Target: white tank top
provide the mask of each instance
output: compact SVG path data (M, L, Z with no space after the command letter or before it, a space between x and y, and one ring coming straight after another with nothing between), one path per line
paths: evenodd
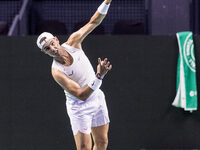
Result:
M87 82L88 84L90 80L94 78L95 74L94 70L88 58L85 54L84 51L70 46L64 43L61 46L65 48L65 49L73 58L73 63L69 66L65 66L61 64L54 59L53 58L52 68L55 68L62 72L71 79L77 83L78 83L81 88L87 85ZM79 99L75 97L65 90L64 90L67 100L75 100L75 101L79 100ZM92 95L95 93L94 91Z

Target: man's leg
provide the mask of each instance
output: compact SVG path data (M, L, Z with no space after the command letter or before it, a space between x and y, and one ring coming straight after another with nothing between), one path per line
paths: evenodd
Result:
M77 149L78 150L91 150L92 145L91 136L92 135L88 134L81 133L79 130L78 133L74 136Z
M93 127L92 130L92 134L94 142L94 145L93 150L106 150L108 143L108 134L109 124L108 124L101 126L97 127Z

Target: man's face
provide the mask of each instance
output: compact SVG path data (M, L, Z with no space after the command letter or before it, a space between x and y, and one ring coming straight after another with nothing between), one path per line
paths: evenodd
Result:
M54 38L47 41L44 45L41 51L50 56L53 57L59 56L58 48L60 47L59 41L55 36Z

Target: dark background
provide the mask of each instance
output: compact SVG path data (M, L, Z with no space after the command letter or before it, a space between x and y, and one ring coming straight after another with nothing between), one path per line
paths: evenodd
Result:
M86 53L96 70L97 60L98 56L102 58L107 57L111 60L113 67L112 71L107 74L101 87L105 91L111 121L109 135L109 145L108 150L165 150L174 149L183 150L195 148L200 148L200 115L199 110L192 113L171 106L176 94L176 69L178 53L178 48L175 33L182 31L192 31L195 35L200 33L200 0L113 0L107 16L99 27L95 29L83 43L83 47ZM32 35L37 35L44 31L48 31L56 35L68 35L59 37L63 43L70 34L77 30L87 22L103 0L0 0L0 35L17 36L15 37L0 37L0 65L1 69L0 78L0 150L75 150L74 140L66 110L64 92L55 82L51 76L50 68L51 68L52 59L42 54L36 45L37 36L29 36ZM197 86L199 92L200 41L200 36L194 36L195 43L197 70Z
M199 110L192 113L186 112L182 109L176 108L171 105L175 97L176 91L176 68L178 53L178 46L175 36L98 36L89 36L83 43L83 48L96 70L97 60L98 57L108 57L113 65L113 69L106 76L103 81L102 88L105 93L111 120L109 135L109 145L108 150L138 150L144 148L181 148L200 148L200 114ZM64 92L56 83L53 79L50 71L52 60L53 59L41 53L36 44L36 36L28 37L0 37L1 52L0 53L0 65L1 69L0 78L0 150L75 150L75 145L74 140L66 110ZM198 89L199 89L200 43L200 36L194 36L195 43L197 70ZM64 36L59 36L61 43L68 38Z
M119 35L123 34L140 35L173 35L181 31L192 31L196 34L200 34L200 0L113 0L106 17L99 27L94 30L91 34L112 35ZM0 35L16 36L17 35L38 35L42 32L47 31L52 33L55 35L69 35L87 23L91 17L103 0L5 0L0 0Z

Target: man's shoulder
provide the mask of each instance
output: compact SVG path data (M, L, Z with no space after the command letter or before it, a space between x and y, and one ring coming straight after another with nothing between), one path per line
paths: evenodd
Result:
M82 50L82 46L81 42L76 42L76 41L72 39L69 39L64 43L61 45L66 45L72 47L76 49Z
M62 72L64 71L63 65L58 62L57 62L54 58L51 66L51 69L56 69Z
M83 50L81 44L80 45L76 44L71 44L68 42L66 42L60 45L62 46L68 49L68 50L72 50L72 49L76 51L80 51L81 50L82 51Z
M62 73L59 69L55 68L51 68L51 73L54 78L58 78L58 77L62 76L63 72Z

